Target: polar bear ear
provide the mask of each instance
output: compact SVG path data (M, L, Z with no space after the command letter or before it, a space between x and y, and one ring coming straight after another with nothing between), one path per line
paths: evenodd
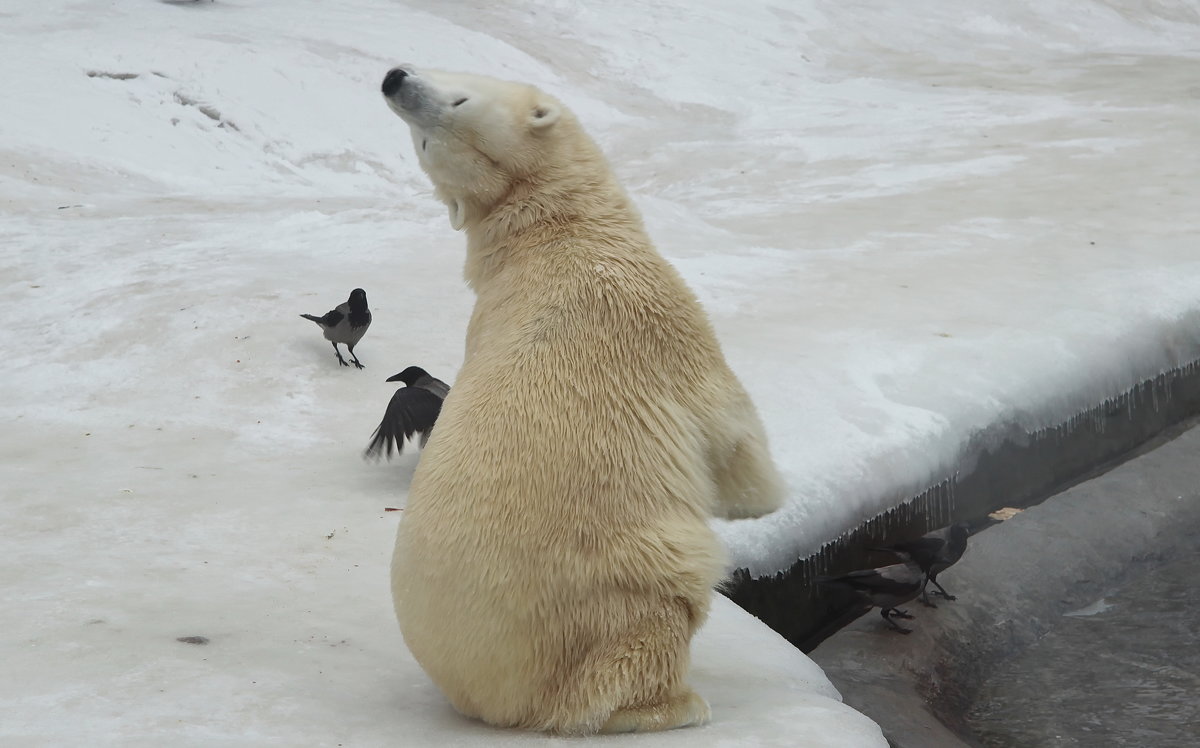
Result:
M449 220L453 230L457 231L462 229L465 225L466 221L466 206L464 201L460 198L456 197L447 202L449 216Z
M549 102L537 102L529 115L529 124L532 129L542 129L552 125L560 118L560 110L558 106Z

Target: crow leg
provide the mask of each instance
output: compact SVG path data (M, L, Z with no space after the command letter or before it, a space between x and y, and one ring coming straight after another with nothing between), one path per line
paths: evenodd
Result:
M907 634L911 633L911 629L904 628L898 624L889 617L889 610L895 610L893 609L881 609L881 614L886 623L895 630L903 634Z
M948 601L956 600L956 596L951 595L945 591L943 587L937 582L935 578L930 577L928 581L933 583L937 587L940 592L935 592L931 594L939 594L943 597Z
M912 619L915 617L906 611L904 611L894 608L893 607L891 615L896 618Z
M348 350L352 358L353 364L360 370L364 368L364 365L358 360L356 355L353 350L353 346L348 346Z
M337 343L332 343L334 348L337 359L342 366L350 366L343 358L338 348Z
M929 579L927 575L922 584L919 601L924 605L931 608L937 608L937 605L931 602L928 597L927 587Z

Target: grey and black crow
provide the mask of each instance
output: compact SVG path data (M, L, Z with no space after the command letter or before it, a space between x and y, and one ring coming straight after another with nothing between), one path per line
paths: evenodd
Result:
M939 590L933 594L940 594L947 600L956 600L955 596L948 594L936 579L938 574L956 563L964 554L970 532L970 525L965 522L960 522L932 532L914 540L898 543L885 550L896 553L902 557L907 556L920 567L925 576L925 581L921 590L921 603L931 607L937 607L928 600L927 584L932 583Z
M396 390L388 405L383 419L375 431L363 457L378 459L385 453L390 460L394 449L397 455L401 454L404 441L420 433L420 445L423 449L428 440L441 409L442 404L450 389L446 383L429 375L423 368L411 366L400 373L388 378L389 382L402 381L406 386Z
M372 316L367 304L365 290L356 287L351 293L347 302L341 304L321 317L305 314L299 315L316 323L323 329L324 337L332 343L339 363L344 366L350 366L343 358L338 348L339 343L346 345L355 366L360 369L365 368L354 353L354 348L364 335L371 324Z
M819 585L850 590L863 596L874 606L880 608L883 619L896 630L907 635L912 630L901 627L892 618L913 618L907 612L899 610L897 606L916 597L923 587L924 573L914 561L907 560L902 563L878 568L859 570L837 577L820 577L817 581Z

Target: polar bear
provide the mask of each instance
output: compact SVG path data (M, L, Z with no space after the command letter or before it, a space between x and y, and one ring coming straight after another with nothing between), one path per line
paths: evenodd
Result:
M726 363L706 314L678 274L651 245L638 213L595 144L563 104L530 85L404 66L388 71L382 87L388 106L409 125L418 159L448 209L451 226L467 233L465 278L478 297L467 330L464 362L416 470L391 565L394 602L403 637L417 661L461 713L493 724L570 734L661 730L707 722L710 706L686 684L690 638L705 619L726 559L707 517L751 518L777 509L783 492L756 409Z

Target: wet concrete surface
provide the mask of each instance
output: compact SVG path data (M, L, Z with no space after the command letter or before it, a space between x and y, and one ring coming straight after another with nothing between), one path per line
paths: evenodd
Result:
M1200 549L1194 549L1132 578L1086 606L1064 614L1049 633L1018 656L1000 664L982 688L965 721L975 736L985 746L1000 748L1011 746L1155 746L1159 748L1194 746L1200 741L1200 610Z
M1061 626L1081 623L1064 617L1121 590L1135 591L1157 567L1176 573L1171 565L1193 559L1200 547L1200 430L1194 427L1170 442L1057 495L973 537L961 562L938 577L959 598L931 610L912 603L911 636L890 632L876 613L862 617L823 643L811 654L850 705L878 722L893 746L919 748L984 744L985 735L974 735L968 713L985 698L987 684L1023 655ZM1021 737L997 739L992 745L1072 745L1054 742L1058 726L1030 721ZM1177 663L1172 653L1188 643L1169 630L1146 635L1147 652ZM1118 646L1087 637L1072 644L1076 658L1100 660L1098 652ZM1090 675L1097 710L1120 695L1100 693L1098 676ZM1127 678L1123 688L1136 691L1139 681L1116 669L1120 662L1112 660L1113 679ZM1052 704L1058 695L1049 685L1030 698ZM1060 710L1041 706L1058 720L1077 708L1065 702ZM1160 745L1147 737L1141 745ZM1098 737L1091 745L1110 744Z

